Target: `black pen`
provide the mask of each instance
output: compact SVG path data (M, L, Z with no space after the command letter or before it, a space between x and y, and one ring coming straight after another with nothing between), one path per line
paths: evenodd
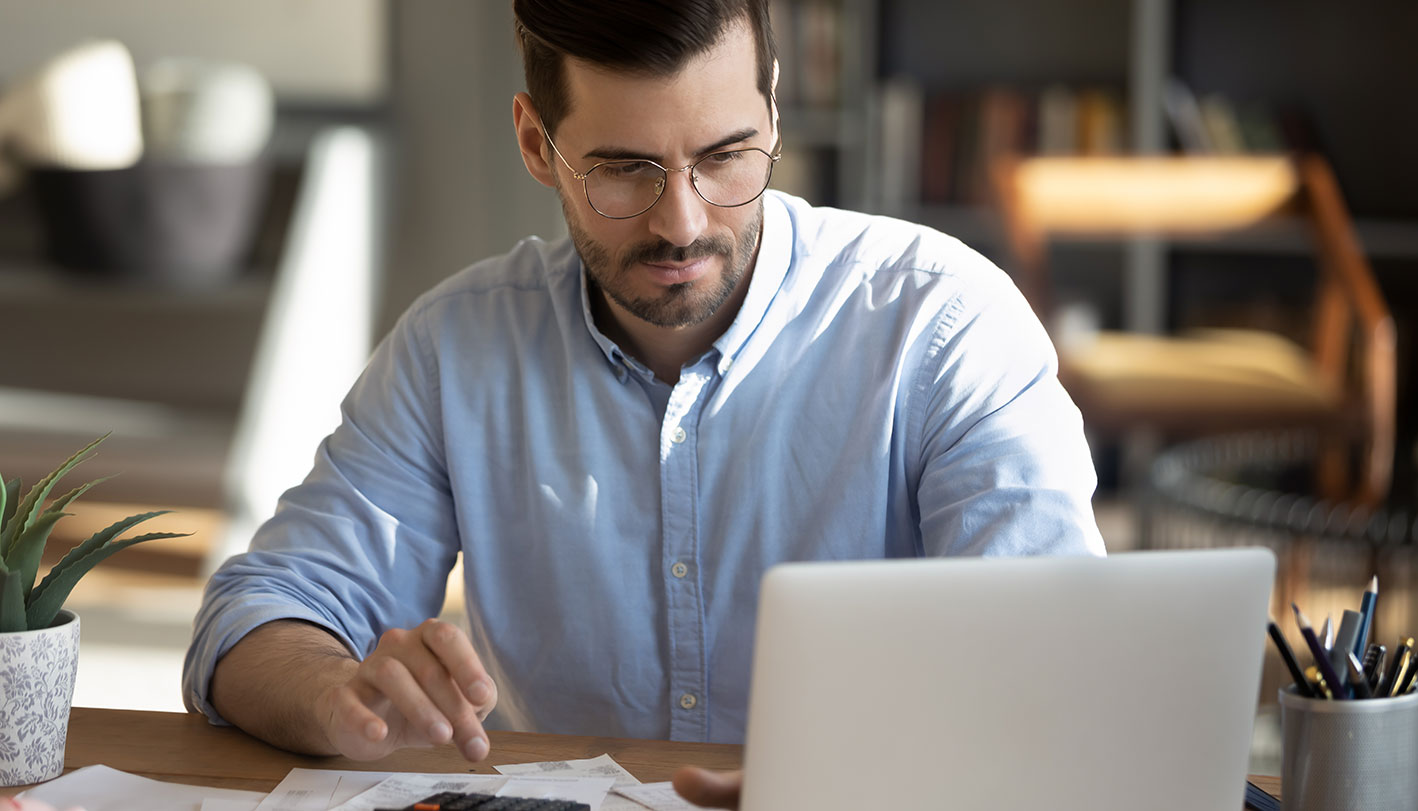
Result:
M1370 643L1364 658L1364 670L1367 681L1372 691L1377 692L1379 683L1382 678L1383 669L1386 659L1386 647L1377 643Z
M1364 676L1361 664L1352 651L1346 651L1345 662L1347 667L1348 683L1352 688L1357 699L1372 699L1373 694Z
M1280 654L1295 683L1297 692L1304 697L1311 698L1315 697L1290 647L1285 639L1281 630L1272 618L1268 624L1268 632Z
M1301 633L1310 649L1319 673L1324 677L1324 681L1332 694L1337 700L1345 697L1342 686L1342 682L1330 661L1326 650L1317 637L1313 628L1308 620L1298 607L1292 602L1292 608L1295 614Z

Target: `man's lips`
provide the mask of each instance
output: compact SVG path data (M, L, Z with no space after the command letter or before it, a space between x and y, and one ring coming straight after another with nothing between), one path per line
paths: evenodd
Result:
M643 267L647 269L654 280L660 284L671 285L695 281L709 271L712 266L712 255L685 262L671 262L641 263Z

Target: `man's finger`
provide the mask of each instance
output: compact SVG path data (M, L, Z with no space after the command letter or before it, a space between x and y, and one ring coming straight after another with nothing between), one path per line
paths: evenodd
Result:
M328 703L319 710L325 717L325 733L331 747L341 754L359 760L365 760L381 757L393 749L388 739L390 730L384 719L362 701L354 688L347 684L336 688L323 699Z
M685 766L676 771L672 779L674 789L686 800L696 805L713 808L736 809L739 803L742 784L742 771L716 772L692 766Z
M476 707L480 718L484 718L495 702L496 694L494 685L466 634L454 625L430 618L419 626L418 630L425 645L438 659L467 699Z
M388 654L381 655L376 652L360 666L361 680L390 701L394 709L406 720L410 739L404 745L437 744L451 740L453 735L452 725L419 683L405 662Z

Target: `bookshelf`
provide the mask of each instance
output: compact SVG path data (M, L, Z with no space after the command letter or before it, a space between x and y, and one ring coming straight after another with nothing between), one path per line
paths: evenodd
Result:
M968 194L923 194L931 168L931 106L942 96L985 106L984 97L1001 92L1023 95L1033 107L1026 129L1038 149L1041 97L1052 91L1111 94L1124 150L1144 153L1179 151L1184 144L1167 106L1169 79L1179 79L1203 106L1228 108L1245 148L1259 114L1289 147L1307 142L1330 158L1399 330L1399 414L1415 413L1418 402L1418 327L1418 157L1418 54L1409 41L1418 27L1418 5L1406 0L1369 0L1359 9L1317 0L1275 4L1206 0L878 0L870 47L876 54L869 100L878 153L867 155L865 196L840 203L918 221L954 235L1001 262L1002 230L991 207ZM1306 326L1309 316L1296 292L1309 288L1308 237L1299 223L1279 223L1219 239L1198 241L1134 240L1116 245L1064 245L1056 249L1053 262L1060 300L1092 307L1101 326L1158 331L1218 320ZM1410 472L1418 453L1418 426L1400 418L1397 497L1418 502L1418 482ZM973 170L967 165L951 167L957 178ZM957 134L951 157L959 161L961 137ZM1286 131L1293 118L1302 122L1299 131Z
M879 0L873 48L879 54L871 92L886 97L905 81L916 87L919 159L896 170L929 172L933 144L932 111L942 100L967 109L953 114L954 136L953 175L968 174L984 153L967 142L987 140L986 116L969 111L1003 95L1023 96L1030 108L1023 126L1025 151L1052 151L1043 132L1050 94L1073 93L1079 111L1101 95L1112 108L1106 115L1118 130L1107 139L1130 151L1149 152L1176 150L1180 145L1165 104L1167 79L1175 76L1191 89L1210 117L1213 106L1225 106L1247 137L1256 118L1270 116L1272 135L1287 146L1310 145L1324 152L1335 166L1367 249L1375 256L1418 261L1418 161L1408 158L1418 137L1418 105L1401 101L1418 97L1418 61L1405 36L1418 28L1418 5L1392 0L1378 0L1361 15L1321 0L1298 0L1280 7L1213 0L957 0L948 4L919 0ZM901 189L901 180L881 176L884 158L878 156L865 172L872 177L865 206L994 241L987 208L973 193L930 194L929 189ZM877 100L874 124L882 147L911 141L900 125L916 123ZM1281 229L1242 240L1247 249L1297 253L1304 249L1300 229ZM1281 133L1293 119L1301 123L1298 133Z
M772 186L823 205L847 205L861 208L866 200L876 133L870 106L875 93L876 26L879 14L876 0L771 0L770 9L782 69L776 94L782 128L784 156L775 169Z

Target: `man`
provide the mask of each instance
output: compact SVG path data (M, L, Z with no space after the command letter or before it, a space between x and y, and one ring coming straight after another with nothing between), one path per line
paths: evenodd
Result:
M738 742L743 738L755 601L762 571L780 560L1103 552L1089 503L1095 481L1077 412L1056 381L1054 353L1037 321L1004 273L953 239L908 223L822 209L765 189L780 142L772 91L776 65L764 0L718 0L667 12L665 4L619 0L516 0L528 91L515 96L512 119L527 172L560 195L571 238L550 244L532 238L455 276L419 299L383 343L343 406L343 423L319 448L314 469L254 539L251 552L228 561L210 582L183 676L188 705L289 749L373 759L399 747L453 743L473 762L489 753L483 725L557 732ZM447 574L461 550L471 636L436 620Z

